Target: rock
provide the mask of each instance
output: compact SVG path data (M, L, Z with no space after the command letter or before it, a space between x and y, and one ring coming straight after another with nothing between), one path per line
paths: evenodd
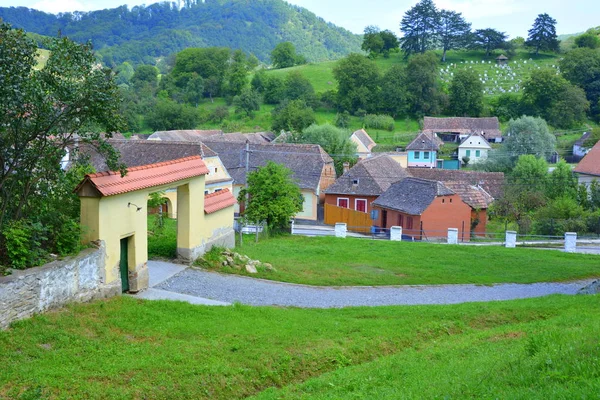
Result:
M248 273L255 274L258 272L256 268L253 264L247 264L245 267L245 268Z
M221 262L222 266L228 266L228 262L225 260L224 260Z
M264 263L263 265L266 270L271 272L275 271L274 267L269 263Z
M229 265L233 265L235 264L234 259L230 256L226 256L226 261Z

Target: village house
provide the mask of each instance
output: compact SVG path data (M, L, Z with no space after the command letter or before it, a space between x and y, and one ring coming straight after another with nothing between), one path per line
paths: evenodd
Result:
M489 150L491 150L491 147L485 138L478 134L471 134L462 140L458 148L458 158L464 165L466 159L470 165L481 161L487 159Z
M443 141L452 142L458 142L463 138L475 133L481 135L490 143L494 142L497 143L502 141L502 134L500 130L500 125L497 117L478 118L462 117L439 118L433 117L424 117L422 133L437 134Z
M371 157L372 149L377 145L364 129L361 129L356 131L350 136L350 140L357 145L357 151L356 156L360 159Z
M407 145L406 150L408 154L408 167L414 167L437 168L437 155L440 147L443 143L437 136L435 133L428 133L420 132L414 140Z
M470 241L471 208L465 203L459 195L441 182L412 177L408 177L391 185L386 191L373 202L373 208L378 211L375 225L381 228L388 229L394 226L401 226L403 230L402 234L419 240L443 237L447 235L448 228L456 228L460 239L464 241Z
M585 142L586 142L590 136L592 132L585 132L581 137L581 138L576 141L573 146L573 156L578 162L582 158L589 152L590 148L588 145L587 147Z
M171 131L158 131L148 136L148 140L171 141L196 142L197 141L220 141L246 143L261 144L271 143L276 137L276 135L270 132L242 133L225 133L221 130L173 130Z
M600 141L595 144L585 156L578 164L574 170L574 171L578 176L578 182L581 184L585 184L588 188L594 180L600 184Z

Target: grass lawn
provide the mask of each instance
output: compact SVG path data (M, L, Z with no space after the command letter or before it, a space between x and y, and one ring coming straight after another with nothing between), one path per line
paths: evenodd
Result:
M380 307L324 310L234 307L204 307L165 301L147 302L126 297L73 306L13 324L10 330L0 333L0 399L237 399L255 395L259 399L304 398L360 399L367 398L593 398L600 392L600 321L597 317L600 296L552 296L544 298L515 301L442 306Z

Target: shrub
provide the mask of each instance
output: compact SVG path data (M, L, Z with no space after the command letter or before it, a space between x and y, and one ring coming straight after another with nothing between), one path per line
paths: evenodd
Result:
M367 114L364 118L364 124L366 128L378 129L383 130L394 131L395 123L393 118L387 115L383 115Z
M27 220L12 221L5 225L2 233L11 267L17 269L23 269L40 265L44 262L45 253L42 249L42 244L46 239L46 232L43 226L39 223L33 223Z

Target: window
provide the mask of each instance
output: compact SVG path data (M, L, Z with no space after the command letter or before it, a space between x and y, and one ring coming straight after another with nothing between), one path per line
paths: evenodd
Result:
M480 157L480 150L476 150L476 154L475 155L476 157Z
M365 212L366 214L367 208L367 200L365 199L356 199L355 202L355 210L361 212Z
M415 151L414 154L414 159L416 160L420 159L420 153L419 151Z
M429 159L430 152L426 151L422 154L424 154L423 158L426 160Z
M347 198L338 198L337 201L337 206L343 208L349 208L349 199Z
M216 166L214 169L215 174L216 173L218 172L218 168Z
M407 229L411 230L412 228L413 230L413 217L409 217L411 216L407 217Z
M359 184L359 179L357 178L355 179L353 179L352 184L355 185L355 186Z
M451 199L450 197L449 202L452 203L452 198Z
M466 157L470 157L471 155L471 150L466 150Z
M442 203L445 203L445 199L442 198Z

